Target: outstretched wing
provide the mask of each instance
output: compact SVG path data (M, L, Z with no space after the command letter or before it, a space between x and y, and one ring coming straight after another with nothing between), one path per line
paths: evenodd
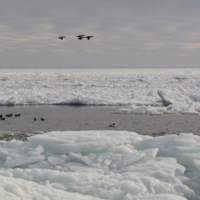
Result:
M57 38L62 40L64 40L62 39L66 37L65 36L61 36Z

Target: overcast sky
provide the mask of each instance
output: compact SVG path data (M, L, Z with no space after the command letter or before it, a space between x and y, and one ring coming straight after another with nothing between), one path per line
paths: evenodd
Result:
M0 0L0 67L200 67L200 0L33 0ZM80 34L93 35L94 37L90 39L77 40L76 36ZM67 37L62 41L57 38L62 35Z

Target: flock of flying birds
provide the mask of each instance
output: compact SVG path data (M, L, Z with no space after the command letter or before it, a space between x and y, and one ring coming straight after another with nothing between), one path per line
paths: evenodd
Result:
M91 37L94 37L92 36L87 36L83 35L79 35L77 36L78 40L82 40L83 38L87 38L89 41ZM62 36L58 37L58 39L62 40L66 37L65 36Z

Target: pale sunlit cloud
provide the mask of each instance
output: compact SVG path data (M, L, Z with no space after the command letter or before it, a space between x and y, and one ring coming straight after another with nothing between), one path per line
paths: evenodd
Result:
M161 43L150 43L146 44L145 50L146 49L147 50L152 50L157 49L163 46L163 44Z
M29 53L37 53L37 50L35 49L26 49L25 51Z
M193 40L200 39L200 33L198 32L189 32L185 34L184 37L186 40Z
M187 50L190 51L194 51L200 49L200 43L187 43L189 44L184 44L186 45L182 48Z
M54 52L59 53L74 53L74 51L72 50L58 49L53 49Z
M91 53L95 53L100 51L96 49L95 49L87 49L84 51Z

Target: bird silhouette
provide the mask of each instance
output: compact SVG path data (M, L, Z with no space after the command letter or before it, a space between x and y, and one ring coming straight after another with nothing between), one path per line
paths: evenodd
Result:
M116 126L114 122L113 124L107 126L109 127L113 127L114 128Z
M11 113L9 114L7 114L6 117L12 117L13 114Z
M66 37L65 36L62 36L58 37L58 39L62 40Z
M83 38L87 38L89 41L91 37L92 37L94 36L87 36Z
M84 37L84 35L78 35L77 38L78 36L78 40L82 40Z

